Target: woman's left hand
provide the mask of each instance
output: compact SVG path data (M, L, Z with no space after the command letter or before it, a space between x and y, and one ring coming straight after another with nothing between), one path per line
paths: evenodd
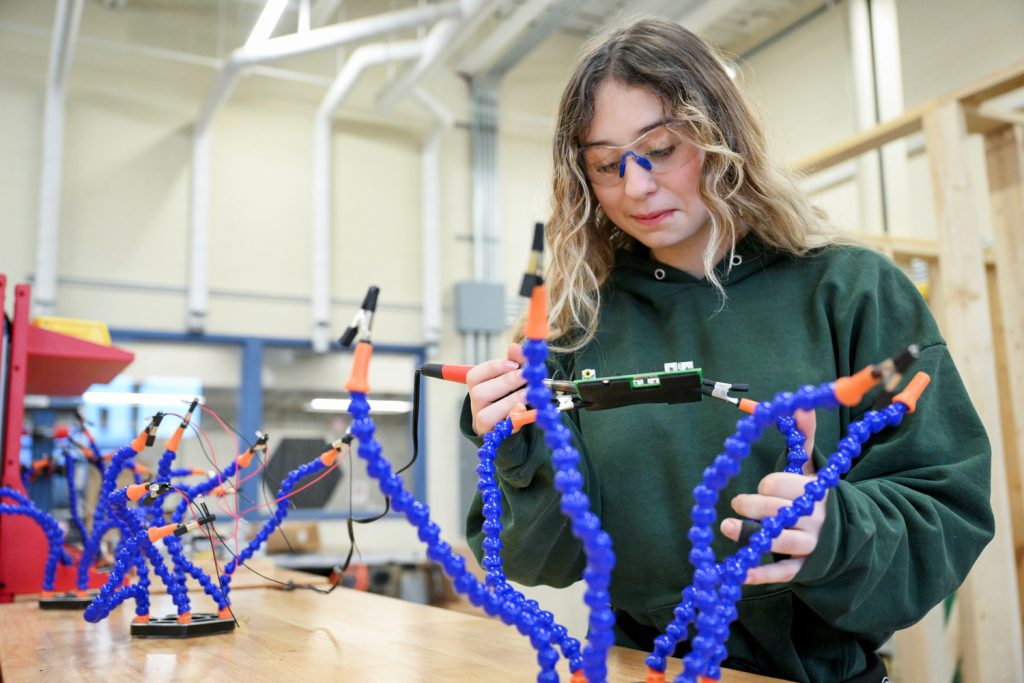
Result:
M772 473L763 478L759 484L757 494L739 494L731 502L732 508L743 518L758 520L773 516L804 493L804 486L812 480L815 471L811 455L813 448L816 423L815 413L811 411L797 411L794 415L798 428L807 436L804 447L809 456L803 467L804 475L780 472ZM746 584L778 583L791 581L802 567L807 557L816 547L825 517L826 497L815 505L812 514L799 519L793 527L785 530L772 542L771 552L790 555L787 559L751 568L745 581ZM733 518L723 520L720 527L723 534L734 541L738 541L741 530L741 520Z

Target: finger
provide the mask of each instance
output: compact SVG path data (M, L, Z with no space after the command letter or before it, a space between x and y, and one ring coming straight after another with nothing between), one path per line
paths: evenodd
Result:
M815 473L815 468L813 460L813 452L816 427L816 413L813 411L796 410L793 416L797 427L805 436L804 449L808 456L803 465L803 470L804 474L811 475Z
M751 520L760 520L776 516L782 508L791 506L794 501L784 498L779 498L754 494L743 494L734 498L732 502L732 508L740 515ZM825 508L824 501L815 504L810 514L798 517L789 528L816 532L821 528L825 515Z
M740 516L751 519L759 520L776 515L779 510L792 504L792 499L767 496L756 494L741 494L734 497L731 502L732 509Z
M773 539L771 546L771 551L775 553L796 556L807 556L817 548L818 536L800 529L795 528L785 530L775 539Z
M725 518L720 524L720 530L722 534L731 540L739 544L744 546L749 543L750 536L761 528L760 523L749 519L739 520L732 518Z
M527 383L518 370L511 370L469 387L469 392L471 400L474 404L482 406L496 401L523 387Z
M475 366L467 372L466 379L467 386L471 389L475 386L482 383L493 379L507 373L517 371L520 366L518 362L514 360L504 359L491 359Z
M791 530L784 530L777 538L773 539L770 548L771 552L788 555L801 556L810 554L817 547L817 536L806 531L795 529ZM744 521L732 518L728 518L722 521L720 528L724 536L742 545L749 545L749 539L743 539L743 533Z
M748 585L789 582L795 577L806 561L806 557L795 557L751 568L744 583Z
M522 347L520 344L513 342L508 345L506 359L516 362L521 367L525 366L526 362L526 358L523 352Z
M511 412L517 405L526 403L526 390L522 389L499 400L481 407L475 414L473 425L476 433L481 436L494 427L494 425L509 416Z
M812 481L813 477L798 474L782 472L774 472L768 474L759 482L757 492L762 495L784 498L793 500L803 494L807 484Z

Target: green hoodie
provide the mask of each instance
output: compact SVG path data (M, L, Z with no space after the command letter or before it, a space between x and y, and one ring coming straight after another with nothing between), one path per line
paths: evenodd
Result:
M874 650L896 630L913 624L958 587L994 531L989 499L990 446L934 320L914 285L890 260L864 248L831 245L802 258L780 253L749 236L736 248L742 262L721 275L728 297L726 303L708 282L650 259L647 255L620 251L603 291L598 333L582 351L553 361L554 375L577 379L583 369L595 369L597 377L662 370L665 362L690 361L715 381L751 384L750 399L767 400L780 391L831 381L889 357L910 343L920 344L923 353L908 375L922 369L933 378L913 415L872 437L853 467L827 499L825 522L817 547L791 583L745 587L728 645L730 665L798 681L842 681L866 667L865 650ZM564 416L573 433L592 508L613 540L616 561L610 592L613 605L640 623L663 629L693 576L687 557L692 491L743 414L726 403L710 399L678 405L640 405ZM549 453L537 428L528 426L501 446L496 463L503 496L503 561L508 578L526 585L567 586L581 579L586 557L560 510ZM761 478L785 466L785 441L776 430L767 430L719 499L718 519L735 515L728 504L736 494L755 492ZM870 408L871 395L858 408L818 412L814 460L820 469L850 423ZM478 558L482 557L482 504L478 494L468 514L467 537ZM738 548L715 527L714 549L720 560ZM463 433L473 438L467 400L460 423ZM636 646L619 631L616 643Z

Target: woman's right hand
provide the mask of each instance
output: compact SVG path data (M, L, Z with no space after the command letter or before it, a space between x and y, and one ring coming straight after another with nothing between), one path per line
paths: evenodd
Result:
M469 393L474 432L480 437L491 430L495 424L509 416L515 404L526 404L525 382L519 370L526 362L521 345L512 342L508 348L506 359L492 359L475 366L466 374L466 381Z

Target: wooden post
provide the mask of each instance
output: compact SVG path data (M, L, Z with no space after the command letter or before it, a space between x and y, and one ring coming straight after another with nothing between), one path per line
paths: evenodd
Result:
M984 135L995 244L998 309L1002 343L996 346L1000 372L1001 420L1003 426L1009 489L1014 522L1014 538L1019 590L1024 601L1024 515L1024 233L1021 229L1021 222L1024 218L1024 125L1005 125Z
M1024 680L1024 656L1010 517L999 410L992 331L982 246L977 229L979 219L971 195L964 112L956 100L939 105L922 118L931 169L940 253L940 264L946 324L944 334L976 408L986 428L992 447L992 481L991 500L996 522L996 536L982 554L957 597L961 601L962 671L964 683L1018 682Z
M892 679L901 683L951 683L955 674L959 644L954 642L947 647L949 636L945 615L945 605L940 603L931 610L922 620L911 627L897 632L893 635L894 658L889 673Z

